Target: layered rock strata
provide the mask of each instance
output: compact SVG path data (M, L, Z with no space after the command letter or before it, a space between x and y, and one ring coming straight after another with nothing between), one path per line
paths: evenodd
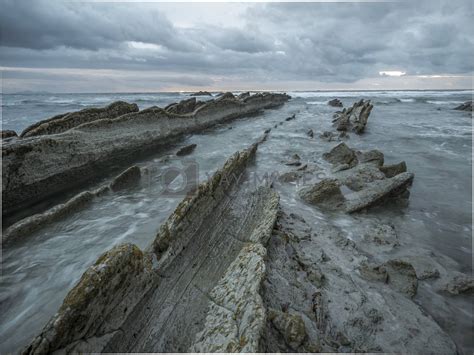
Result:
M101 113L97 116L86 115L84 111L58 116L29 128L23 132L24 138L5 142L2 147L3 169L2 183L3 203L3 216L9 215L66 190L84 185L106 174L111 170L134 161L141 155L151 153L184 135L210 127L218 123L230 120L281 105L290 98L285 94L256 94L239 100L230 93L222 96L218 99L209 101L189 113L181 115L174 114L157 107L152 107L142 111L123 114L116 117L112 114ZM135 111L135 105L130 105L129 110ZM34 136L40 133L56 133ZM109 105L104 112L114 105ZM84 120L88 122L78 124Z
M367 124L368 118L373 108L373 106L369 100L365 101L363 99L358 102L354 103L352 107L346 108L339 112L335 113L333 119L333 123L338 131L347 131L351 130L358 134L363 133Z
M103 255L84 274L81 279L68 294L58 312L25 350L26 354L43 354L57 352L182 352L191 349L198 351L258 351L266 320L265 308L258 292L265 273L264 259L266 252L264 245L270 236L277 214L279 196L269 187L253 188L244 183L247 166L253 161L257 148L257 144L233 155L215 175L182 201L161 228L151 246L145 252L131 244L119 245Z

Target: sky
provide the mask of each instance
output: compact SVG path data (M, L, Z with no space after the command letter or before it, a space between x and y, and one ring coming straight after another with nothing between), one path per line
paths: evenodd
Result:
M473 2L469 0L394 1L273 3L217 3L166 3L143 1L0 0L0 66L2 77L2 92L35 91L62 92L126 92L256 90L371 90L400 89L472 89L474 47Z

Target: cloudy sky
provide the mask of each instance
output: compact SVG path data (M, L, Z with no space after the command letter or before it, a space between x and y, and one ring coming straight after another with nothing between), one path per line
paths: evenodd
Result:
M151 91L264 89L275 90L393 89L472 88L474 48L473 6L471 0L363 2L249 3L167 3L149 2L37 0L0 0L0 58L3 92L13 92L26 90L60 92L146 92Z

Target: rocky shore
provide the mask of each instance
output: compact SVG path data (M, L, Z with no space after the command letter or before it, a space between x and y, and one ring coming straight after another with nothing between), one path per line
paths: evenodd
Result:
M252 145L231 155L219 169L184 198L160 227L145 249L131 243L117 245L100 256L68 293L58 311L24 350L23 354L119 352L360 352L458 354L458 348L444 327L416 300L419 293L429 289L433 296L466 297L474 292L474 281L469 275L454 271L427 249L413 248L400 238L399 231L390 221L379 216L378 211L387 209L402 214L410 199L410 188L417 183L410 160L387 164L385 154L377 149L360 150L348 140L348 132L367 135L366 127L374 107L369 101L362 100L335 114L334 128L345 135L328 131L319 135L325 153L293 151L289 145L287 157L279 156L279 163L285 170L274 179L268 176L256 185L253 178L267 145L274 135L289 134L291 127L297 127L301 116L295 111L287 112ZM85 171L99 158L104 165L145 149L145 141L156 148L189 133L284 103L290 98L282 94L233 95L226 93L204 104L193 97L167 106L128 113L112 118L80 123L84 111L66 115L72 128L55 134L6 138L6 149L11 149L8 170L14 172L15 179L29 169L18 157L24 146L32 148L23 155L30 160L44 148L61 163L67 160L58 151L67 141L80 140L81 144L73 143L63 155L74 160L70 153L77 148ZM20 238L85 206L95 198L133 187L147 174L147 167L129 166L110 181L93 190L83 191L64 203L15 223L6 230L7 241ZM202 144L188 142L172 155L182 157L198 152ZM44 159L38 163L53 174L70 171L71 164L62 169ZM306 142L318 140L317 129L304 128L298 138ZM35 125L29 132L45 130L60 118ZM38 174L22 180L42 186ZM133 105L123 103L111 107L134 110ZM345 217L353 221L349 229L345 228ZM130 140L114 142L113 135ZM56 142L47 149L46 139ZM320 216L337 216L331 221ZM296 203L304 207L295 212ZM90 152L95 146L100 152Z
M187 134L208 128L216 124L259 112L264 109L279 106L288 100L290 96L283 94L256 94L242 99L228 93L217 99L197 104L195 98L174 105L166 110L158 107L152 107L138 112L137 105L120 102L114 103L103 109L89 109L57 116L40 122L26 129L18 138L14 137L4 140L2 146L3 172L2 181L3 207L2 216L8 216L67 190L85 185L121 166L125 166L135 160L140 156L154 152Z

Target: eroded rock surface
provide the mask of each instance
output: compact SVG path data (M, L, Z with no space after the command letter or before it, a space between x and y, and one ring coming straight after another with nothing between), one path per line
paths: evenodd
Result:
M328 105L335 107L343 107L343 106L342 102L339 99L335 98L337 99L333 99L328 102Z
M160 229L152 245L144 252L132 244L118 246L101 256L96 263L85 272L81 280L69 293L60 309L24 353L42 354L54 352L182 352L192 348L201 351L258 351L267 316L258 292L265 273L265 245L270 236L276 219L279 199L278 194L268 187L250 188L238 177L246 174L246 168L253 161L257 148L255 144L248 149L234 154L210 180L200 185L197 191L184 199Z
M358 103L354 103L352 107L348 108L334 114L333 122L336 127L337 131L346 131L351 130L358 134L363 133L367 124L368 118L374 106L368 101L360 100Z
M11 130L1 130L1 139L11 138L13 137L17 137L17 133L15 131Z
M24 131L24 139L8 140L2 145L3 173L2 179L3 207L3 215L10 215L41 200L69 189L82 186L106 174L113 168L133 162L141 155L153 152L187 134L201 130L222 122L258 112L266 108L276 107L286 102L290 96L283 94L266 94L254 94L241 101L230 95L224 95L218 100L211 100L200 106L191 113L183 115L176 115L157 107L152 107L142 111L123 114L117 117L110 114L111 106L103 109L93 109L92 115L85 111L67 114L38 124ZM53 130L56 134L46 134L29 137L39 130L49 133ZM128 110L136 111L135 105L129 105ZM57 133L56 129L43 127L57 127L63 133ZM84 119L86 123L79 124Z
M67 113L58 115L46 120L40 121L28 127L21 133L20 137L28 137L61 133L85 123L91 122L102 119L110 119L129 113L138 112L139 110L137 104L131 104L121 101L117 101L103 108L90 108L75 112Z

